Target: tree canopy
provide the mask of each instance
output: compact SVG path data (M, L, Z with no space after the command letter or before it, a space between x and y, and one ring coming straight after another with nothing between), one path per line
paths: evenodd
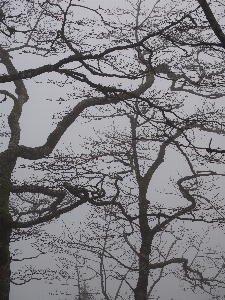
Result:
M184 283L183 292L189 285L194 294L215 299L224 292L224 244L211 244L210 237L224 226L224 209L222 191L224 178L223 167L225 148L223 144L224 128L224 58L225 44L224 21L224 4L217 0L160 0L149 2L144 0L109 3L98 1L61 0L33 1L21 0L14 2L6 0L0 4L1 65L0 84L1 150L0 159L0 299L9 299L10 282L21 285L35 278L34 274L10 273L10 263L17 260L9 251L10 241L19 241L25 236L33 235L41 239L35 242L36 248L56 252L63 249L67 255L90 260L82 289L77 264L73 264L73 277L78 283L79 298L83 289L87 295L86 280L91 287L91 279L98 280L99 286L96 290L99 299L125 299L146 300L164 291L156 288L167 277L173 277ZM65 230L66 239L57 239L50 235L40 238L39 228L43 228L61 216L85 206L89 216L84 220L85 228ZM116 288L113 292L106 288L111 277ZM34 117L40 129L34 129ZM78 238L80 231L84 233L84 239Z

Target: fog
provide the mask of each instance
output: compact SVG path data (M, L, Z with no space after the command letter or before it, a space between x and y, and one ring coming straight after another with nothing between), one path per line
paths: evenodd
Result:
M206 34L203 24L193 35L188 22L205 24L204 15L195 1L101 1L24 1L20 0L15 7L7 1L0 6L8 13L9 23L12 14L27 15L28 22L19 19L15 35L9 37L3 33L11 27L2 21L2 32L4 39L0 49L7 49L12 63L17 71L39 68L46 65L53 65L72 54L83 55L80 59L62 65L59 69L2 83L0 106L1 135L0 150L3 155L9 148L14 132L8 118L20 96L29 95L28 101L22 104L22 112L18 122L20 137L15 149L36 149L36 154L43 145L47 144L50 133L62 130L67 117L81 111L61 136L53 150L39 158L26 158L26 154L17 154L16 163L10 178L11 182L10 210L14 222L10 245L11 269L10 300L30 300L141 299L137 291L138 283L142 277L140 263L144 256L149 262L147 290L149 299L172 300L184 299L205 300L225 298L224 281L225 246L224 241L224 159L221 149L225 149L224 110L223 61L224 49L218 52L206 47L197 48L167 39L170 33L174 39L175 33L168 31L152 34L172 22L176 22L181 15L190 12L187 23L175 24L188 42L198 34L204 38ZM151 33L145 44L117 50L95 60L95 55L111 47L123 47L137 42L147 34ZM21 33L28 26L36 29L31 33L36 37L31 43L33 48L19 47L30 40L29 32ZM215 1L214 12L223 26L223 5ZM16 84L23 82L26 90L14 100ZM1 74L8 74L9 70L2 54ZM212 30L207 27L209 39L215 40ZM13 190L14 186L25 188L22 192ZM86 108L81 110L78 103L87 103ZM185 25L191 32L190 36L186 37ZM65 30L65 39L57 37ZM93 106L88 104L93 100L100 102ZM58 192L58 196L50 194L48 190ZM86 55L91 54L91 59L82 59ZM217 85L214 89L214 75ZM34 192L34 187L41 188Z

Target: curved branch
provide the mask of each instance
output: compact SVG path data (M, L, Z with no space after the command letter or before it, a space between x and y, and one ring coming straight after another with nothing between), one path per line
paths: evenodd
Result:
M5 95L5 99L7 96L10 97L13 101L17 101L18 100L17 97L16 97L11 93L5 90L0 90L0 94ZM3 102L2 100L0 103Z
M202 285L203 283L209 285L209 283L211 280L207 278L204 278L201 272L197 270L195 270L188 266L188 259L184 258L173 258L171 259L166 261L153 264L150 264L149 269L153 270L154 269L163 268L166 266L176 263L176 264L178 263L182 264L185 275L188 279L198 281L200 281ZM198 277L192 277L188 274L190 273L194 274Z
M18 147L18 156L25 159L30 159L34 160L46 157L52 152L59 141L68 128L77 118L85 109L93 106L113 104L116 104L122 101L127 100L134 97L138 97L148 89L154 82L154 77L152 73L152 76L147 76L146 81L138 87L135 91L131 92L127 92L124 90L113 89L115 93L119 91L121 93L119 94L103 97L95 97L83 100L76 105L70 113L65 116L58 124L54 131L48 136L47 141L43 146L36 147L34 148L28 147L21 145ZM107 88L100 85L99 84L99 89L107 92ZM96 89L98 85L95 85Z
M70 211L79 206L87 202L88 201L88 197L84 198L85 197L80 197L80 200L77 201L65 207L61 208L57 208L57 207L64 199L67 194L66 191L50 189L50 188L42 186L30 185L25 185L21 186L11 186L11 192L14 193L22 193L27 192L36 194L37 193L41 193L48 196L52 197L56 197L56 200L52 202L48 208L43 212L49 212L45 215L39 217L33 220L30 220L26 222L12 221L11 225L13 229L14 228L26 228L46 222L58 217L63 214Z
M79 201L63 208L57 210L53 212L52 210L48 215L43 216L36 219L25 222L21 222L13 221L11 224L12 228L26 228L46 222L53 220L53 219L58 217L63 214L69 212L83 204L87 202L87 199L80 199Z

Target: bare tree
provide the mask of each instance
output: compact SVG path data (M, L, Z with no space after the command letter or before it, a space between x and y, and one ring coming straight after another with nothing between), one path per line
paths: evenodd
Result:
M124 122L130 125L130 131L126 128L123 133L115 124L113 130L106 132L99 130L95 140L85 141L84 146L90 149L90 153L76 158L74 152L62 160L60 155L40 166L49 171L49 177L55 178L56 174L52 173L51 165L56 171L63 165L72 170L75 158L77 167L80 161L79 170L73 174L73 179L77 186L87 186L91 192L97 189L103 195L100 200L98 196L89 201L95 211L90 213L90 219L86 226L86 239L78 240L75 234L68 240L58 241L66 247L79 248L81 252L85 249L95 255L94 264L99 261L99 271L95 271L95 276L100 279L99 287L104 299L116 299L122 297L133 299L148 299L156 294L155 288L160 281L172 274L182 282L188 283L195 293L200 289L211 297L217 296L223 286L223 249L221 254L217 249L207 244L207 234L217 226L224 224L224 211L223 206L219 204L221 196L210 196L210 191L216 189L215 184L209 185L210 178L217 178L225 176L209 170L210 162L201 154L202 150L196 147L182 145L189 138L199 128L199 124L187 124L179 129L168 126L164 114L136 102L132 109L123 105L107 117L114 119L122 117ZM173 197L177 197L181 200L176 202L168 196L168 200L155 199L148 195L154 195L154 180L155 176L160 181L160 172L166 172L166 153L172 150L183 157L183 165L188 175L180 177L173 183L175 189ZM116 283L113 296L107 287L110 279ZM84 114L85 119L101 119L98 110L95 115ZM201 228L201 233L190 234L190 228ZM103 223L94 216L103 214ZM207 268L215 268L212 274L208 274ZM194 256L190 257L189 248L193 249ZM131 292L124 296L124 287ZM203 160L206 169L201 170ZM201 126L201 131L209 128ZM32 166L36 167L40 164L36 163ZM72 195L72 187L68 186ZM211 258L212 252L216 258ZM90 268L92 264L89 258ZM209 186L204 189L203 185Z
M140 210L138 218L143 231L149 232L146 213L147 206L146 195L147 185L155 170L164 158L165 152L169 144L174 143L179 136L184 134L184 129L195 126L204 130L218 132L218 121L209 122L202 112L185 118L177 110L180 106L163 103L149 92L156 78L165 78L170 84L169 91L178 93L185 92L211 99L216 99L223 96L224 51L223 30L217 21L218 11L213 12L206 1L194 1L192 10L189 5L179 1L174 14L174 2L158 2L146 16L142 10L143 1L139 1L130 9L115 9L113 18L108 10L97 6L89 7L71 0L63 3L59 1L21 1L14 3L5 0L0 6L0 25L1 39L0 54L3 71L0 80L4 85L0 91L2 98L0 102L1 107L10 106L8 116L2 115L2 150L0 157L0 273L1 300L9 299L10 267L9 243L12 229L27 228L49 221L87 202L97 206L96 199L102 200L106 193L98 186L91 187L70 185L66 180L50 182L44 185L42 180L33 182L14 182L12 175L17 166L18 159L31 160L45 159L53 152L62 137L84 111L96 106L108 108L121 102L133 106L133 99L162 115L160 122L165 127L163 139L156 163L143 178L137 164L134 163L135 173L139 183L144 188L139 196ZM43 84L48 82L57 86L73 86L74 91L65 97L71 100L69 107L56 123L45 142L33 147L20 144L21 127L20 119L24 111L24 106L30 101L27 84L34 84L37 76ZM136 298L141 297L140 288L143 283L146 288L149 265L146 259L140 258L140 267L145 275L140 277L135 292ZM199 178L199 174L193 174L191 178L179 180L179 189L192 204L181 214L188 212L195 206L192 198L182 186L183 181ZM38 66L24 67L19 64L19 54L23 63L27 62L27 57L37 57ZM142 250L149 256L152 236L148 235L143 240ZM160 226L164 227L180 214L168 218ZM197 149L187 136L185 146ZM135 16L128 21L120 14L131 16L135 8ZM181 262L188 274L187 262ZM211 143L208 147L202 147L212 153ZM206 55L212 56L212 62L208 62ZM19 210L13 203L23 204ZM159 225L155 225L155 231L159 231ZM117 188L118 179L113 181ZM215 37L219 38L219 42L214 42ZM131 151L136 151L134 144ZM80 101L73 103L77 97ZM205 38L209 30L209 38ZM71 199L72 194L77 200ZM211 110L211 116L216 112ZM120 209L126 214L121 205ZM64 101L60 98L54 100Z

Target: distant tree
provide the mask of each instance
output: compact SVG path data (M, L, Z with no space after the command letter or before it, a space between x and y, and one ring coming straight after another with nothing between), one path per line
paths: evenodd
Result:
M55 151L60 140L72 125L76 129L75 122L83 112L96 106L100 107L105 115L112 105L123 103L131 106L145 102L146 107L161 115L159 123L165 129L156 166L158 166L168 145L174 142L180 133L186 141L176 147L204 148L211 154L215 148L212 143L202 146L195 145L183 130L189 127L202 128L215 133L223 133L223 112L209 103L204 110L198 111L190 116L184 116L179 100L177 106L166 98L162 99L160 94L154 95L152 91L156 78L164 78L169 84L168 88L175 98L180 98L183 92L203 97L208 100L224 97L224 38L220 9L225 7L218 1L214 1L215 7L213 13L207 1L157 1L154 7L149 9L145 1L130 2L130 8L116 8L112 10L100 7L97 2L90 7L76 1L31 1L20 0L15 2L6 0L0 4L0 27L1 39L0 52L2 71L0 83L4 84L0 92L2 98L0 101L2 126L0 164L0 298L4 300L9 298L10 271L10 261L9 244L12 231L21 228L30 228L35 225L47 222L88 202L94 205L106 196L103 190L96 186L90 188L86 185L74 186L66 175L61 181L32 180L20 182L13 177L18 166L25 169L29 161L46 159ZM32 147L21 144L21 119L24 115L26 106L30 101L31 90L35 90L39 94L47 82L51 87L73 87L73 91L63 93L65 98L53 96L50 100L60 104L66 100L70 101L68 106L59 110L54 129L49 129L47 141ZM138 285L135 291L136 299L141 299L140 289L143 279L146 287L147 269L145 266L145 278L139 278ZM139 218L143 230L149 230L146 216ZM140 213L144 215L147 204L144 194ZM179 186L183 194L187 196L181 180ZM140 177L140 182L146 190L147 182ZM139 260L141 267L148 261ZM145 122L155 122L149 116ZM26 164L20 165L19 159L25 160ZM193 174L192 178L200 178L199 174ZM154 167L147 175L148 179L153 171ZM167 217L164 225L172 219ZM116 188L118 180L114 180ZM143 246L146 252L148 247ZM142 110L141 115L146 115Z
M84 282L82 287L81 288L81 292L79 298L79 300L91 300L91 296L90 298L89 293L87 289L86 283Z

